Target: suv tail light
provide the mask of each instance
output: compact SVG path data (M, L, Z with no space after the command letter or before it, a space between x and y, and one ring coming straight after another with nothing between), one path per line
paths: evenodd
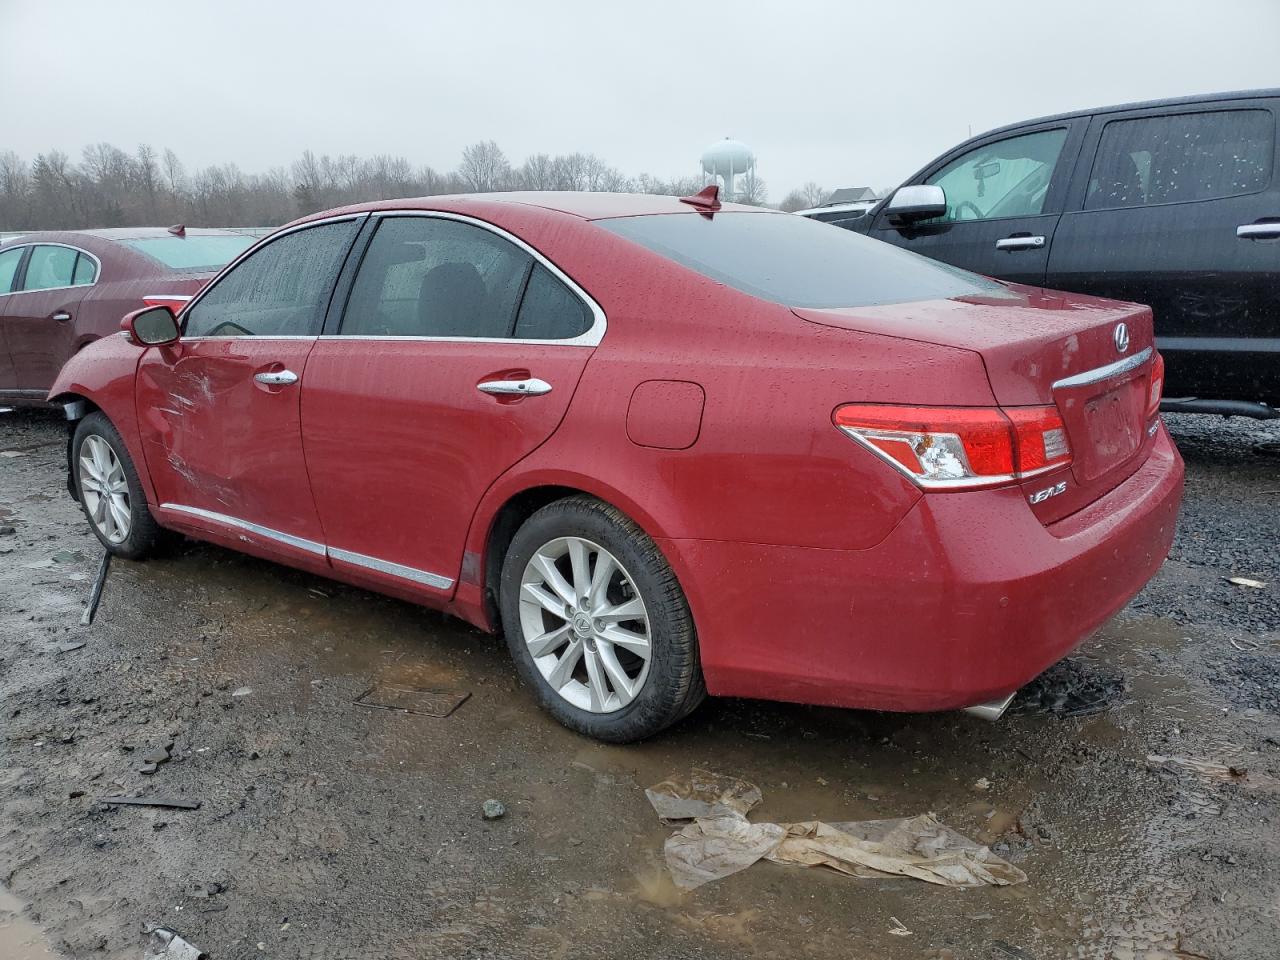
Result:
M1147 412L1148 420L1158 413L1163 391L1163 383L1165 371L1165 365L1162 355L1157 352L1152 367Z
M1071 453L1064 425L1055 407L975 408L912 407L891 405L853 404L837 407L833 420L837 427L927 490L984 487L1013 483L1071 463Z

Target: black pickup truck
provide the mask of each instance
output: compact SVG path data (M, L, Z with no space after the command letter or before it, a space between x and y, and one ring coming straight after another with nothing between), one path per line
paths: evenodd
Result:
M972 138L932 161L862 217L839 225L985 275L1016 282L1145 303L1153 308L1158 347L1167 361L1164 410L1280 418L1280 235L1280 178L1275 175L1280 88L1183 98L1086 110L1018 123Z

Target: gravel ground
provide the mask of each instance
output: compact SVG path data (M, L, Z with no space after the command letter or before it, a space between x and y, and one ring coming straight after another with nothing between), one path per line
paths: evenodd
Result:
M173 927L217 960L236 958L633 957L1064 958L1274 960L1280 931L1280 458L1253 451L1254 443L1280 441L1280 426L1207 418L1169 418L1188 465L1187 500L1173 557L1148 588L1071 659L1031 686L997 725L958 715L903 716L740 701L712 701L659 741L626 748L598 745L570 734L536 711L495 641L432 612L194 542L148 564L115 563L96 624L78 625L99 552L63 482L63 426L52 414L0 414L0 885L0 958L43 957L32 937L69 958L142 958L148 925ZM866 881L766 863L684 895L674 889L660 859L664 836L642 788L696 765L744 777L764 791L758 820L859 819L933 813L1022 867L1030 881L1017 887L949 890L910 880ZM447 719L365 708L353 702L380 682L471 694ZM200 801L196 811L106 806L100 798L122 793ZM505 817L486 822L481 805L491 797L506 804ZM1265 581L1261 590L1229 584L1232 575Z

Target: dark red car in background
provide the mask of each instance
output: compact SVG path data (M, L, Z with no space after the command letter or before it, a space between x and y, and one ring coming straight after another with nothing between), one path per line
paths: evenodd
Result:
M1070 651L1140 590L1168 554L1181 494L1183 464L1158 414L1163 371L1147 307L993 281L874 240L792 215L696 198L533 192L387 201L320 214L276 232L227 268L178 314L156 307L125 318L129 336L103 339L68 362L51 393L75 424L69 447L72 491L107 550L141 559L168 529L438 608L505 635L517 667L544 707L569 727L612 742L646 737L690 713L704 693L892 710L946 710L1001 700Z
M0 244L0 402L44 401L57 374L66 360L92 341L118 332L121 315L148 304L168 303L178 308L219 270L252 244L255 238L228 231L172 227L29 233Z

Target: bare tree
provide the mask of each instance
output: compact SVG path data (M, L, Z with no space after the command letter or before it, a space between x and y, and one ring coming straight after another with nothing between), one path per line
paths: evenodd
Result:
M464 149L458 173L469 189L478 192L490 192L505 189L511 181L511 169L508 160L496 141L489 140L470 145Z
M737 202L754 206L764 206L767 201L767 187L764 180L752 170L742 176L738 184L738 192L735 198Z

